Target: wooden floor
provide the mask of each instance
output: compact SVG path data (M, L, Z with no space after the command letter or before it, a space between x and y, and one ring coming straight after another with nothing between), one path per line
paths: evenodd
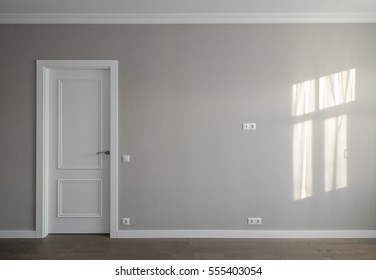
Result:
M106 235L50 235L43 239L0 239L0 259L40 259L44 260L53 259L73 259L77 260L108 259L118 260L135 259L139 260L172 259L180 260L187 259L191 260L198 259L231 259L278 260L282 259L293 260L306 260L349 259L353 260L370 259L376 260L376 239L111 239Z

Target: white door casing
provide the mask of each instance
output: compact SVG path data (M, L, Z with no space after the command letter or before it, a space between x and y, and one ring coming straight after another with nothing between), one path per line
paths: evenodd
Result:
M118 118L117 98L118 96L117 61L37 61L37 165L36 184L37 188L36 199L36 237L43 237L49 233L101 233L110 232L111 237L116 237L117 228L118 158L117 160ZM104 150L111 150L109 155L95 153Z

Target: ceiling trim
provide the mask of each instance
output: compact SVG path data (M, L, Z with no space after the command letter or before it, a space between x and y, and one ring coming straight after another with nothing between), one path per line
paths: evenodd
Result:
M374 13L224 13L220 14L208 13L189 14L183 13L160 14L154 13L148 14L120 13L116 14L104 13L97 14L91 13L79 14L81 13L34 13L8 14L0 13L0 24L258 24L262 23L264 24L305 23L376 23L376 12Z

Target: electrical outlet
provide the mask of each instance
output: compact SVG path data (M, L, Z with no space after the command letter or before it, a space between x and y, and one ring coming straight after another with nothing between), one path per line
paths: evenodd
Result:
M242 129L245 130L256 130L256 123L242 123Z
M130 225L130 218L122 218L122 225Z
M258 217L250 217L252 218L248 218L248 225L261 225L262 223L262 218Z

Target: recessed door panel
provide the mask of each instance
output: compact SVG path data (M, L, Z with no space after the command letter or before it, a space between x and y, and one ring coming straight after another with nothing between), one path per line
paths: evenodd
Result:
M102 148L102 130L101 126L102 122L102 95L101 80L92 80L68 79L58 81L58 167L61 169L98 169L102 168L101 157L92 152L95 150L100 151Z
M102 180L58 180L58 217L74 217L78 218L97 217L102 217Z

